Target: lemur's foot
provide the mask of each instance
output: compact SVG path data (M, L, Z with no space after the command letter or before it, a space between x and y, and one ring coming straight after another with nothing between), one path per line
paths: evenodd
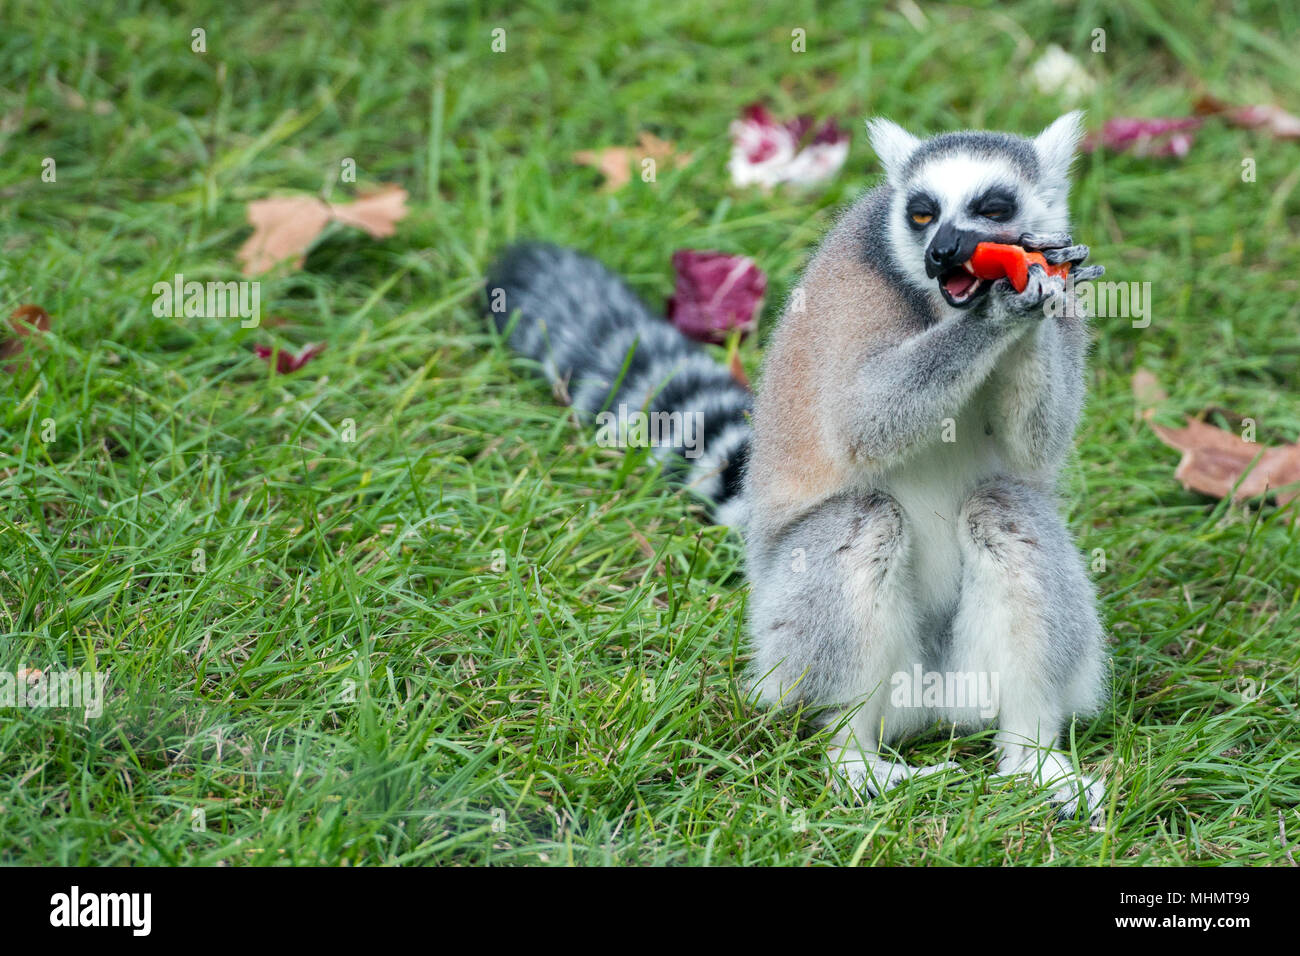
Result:
M1106 795L1102 780L1081 774L1064 754L1052 752L1040 761L1036 755L1032 755L1018 766L1011 766L1005 758L999 764L998 778L1029 776L1037 787L1047 792L1047 802L1056 808L1058 820L1074 820L1081 809L1085 810L1090 823L1099 823L1104 816L1103 803Z
M1105 798L1104 784L1100 779L1076 773L1073 777L1054 789L1049 797L1049 803L1057 807L1057 818L1062 821L1075 819L1081 809L1085 810L1088 821L1094 824L1100 824L1104 817L1103 803Z
M863 799L875 797L910 778L924 776L944 770L958 769L958 764L948 761L921 767L914 767L904 762L888 760L876 754L864 752L855 747L831 748L829 753L832 763L831 783L837 792L845 787Z

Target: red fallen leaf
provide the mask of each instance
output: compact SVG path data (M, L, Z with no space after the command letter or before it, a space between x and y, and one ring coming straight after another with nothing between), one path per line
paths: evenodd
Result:
M1259 105L1240 107L1230 111L1226 116L1229 123L1246 128L1263 128L1277 139L1300 139L1300 118L1286 112L1279 107L1272 105Z
M0 360L14 358L24 351L24 340L30 338L34 332L41 333L49 331L51 318L48 312L38 305L26 304L18 307L11 314L8 322L10 334L0 343ZM16 371L17 362L6 367L6 371L11 372Z
M753 103L744 108L741 117L730 124L732 151L728 166L736 186L759 185L770 188L782 182L805 184L817 182L833 176L843 164L849 152L850 135L831 118L817 127L812 117L804 114L786 122L777 121L763 103Z
M1300 488L1276 489L1300 481L1300 445L1264 446L1244 440L1235 434L1189 417L1185 428L1170 428L1151 422L1152 427L1164 443L1183 452L1183 456L1175 472L1175 477L1188 489L1219 498L1228 496L1239 481L1233 500L1243 500L1258 496L1268 491L1276 491L1277 502L1282 506L1300 494ZM1248 469L1249 473L1242 481L1242 476ZM1250 467L1258 456L1258 463Z
M767 280L761 269L749 257L729 255L715 251L679 250L671 257L676 276L675 293L668 299L667 310L670 321L688 337L702 342L723 343L731 330L739 330L742 336L756 328L758 309L766 290Z
M307 251L332 220L360 228L375 238L384 238L395 233L395 223L406 215L406 190L394 184L388 184L376 192L363 195L351 203L331 204L311 196L271 197L248 204L247 217L254 230L236 254L246 275L259 275L285 259L291 259L295 268L302 265Z
M1193 116L1174 118L1114 118L1105 123L1099 135L1091 135L1084 141L1083 149L1090 152L1100 147L1116 152L1130 151L1139 156L1183 158L1189 151L1196 131L1202 124L1202 118Z
M1218 116L1230 124L1238 127L1264 129L1277 139L1300 139L1300 119L1275 105L1267 104L1235 107L1206 94L1197 100L1194 107L1196 114Z
M276 359L275 368L278 373L285 374L296 371L325 349L325 343L316 343L305 346L299 353L295 354L282 350L277 351L268 346L258 344L253 347L257 357L268 361L274 353Z
M1248 129L1266 129L1278 139L1300 139L1300 117L1296 117L1280 108L1266 103L1255 107L1238 107L1227 115L1227 121L1237 126L1244 126Z

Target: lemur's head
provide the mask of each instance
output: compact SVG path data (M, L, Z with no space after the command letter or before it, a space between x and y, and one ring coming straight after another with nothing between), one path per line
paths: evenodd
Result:
M1068 173L1080 135L1082 113L1077 111L1062 116L1035 138L980 131L951 132L922 141L888 119L878 118L867 123L871 142L885 170L892 194L887 237L895 263L908 281L957 308L969 308L987 292L991 283L971 275L966 264L980 241L1015 242L1025 233L1057 233L1068 231Z

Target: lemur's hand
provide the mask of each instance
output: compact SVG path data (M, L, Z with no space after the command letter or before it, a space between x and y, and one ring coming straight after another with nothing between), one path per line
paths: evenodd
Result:
M1104 274L1104 267L1096 265L1082 267L1090 252L1089 247L1081 244L1073 244L1069 233L1039 234L1026 233L1021 235L1018 244L1027 250L1040 252L1049 264L1070 263L1070 277L1074 283L1093 280Z
M1049 275L1041 265L1034 264L1029 267L1027 281L1023 291L1017 292L1008 278L997 279L989 290L990 312L994 317L1010 324L1020 324L1042 319L1049 314L1051 301L1064 296L1066 288L1065 279Z

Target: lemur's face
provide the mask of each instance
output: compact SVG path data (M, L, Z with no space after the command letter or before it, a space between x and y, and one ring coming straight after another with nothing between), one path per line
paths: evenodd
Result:
M905 229L893 230L903 248L904 265L909 277L938 290L950 307L969 308L986 293L992 282L975 277L968 262L977 244L984 241L1015 242L1023 233L1043 231L1050 214L1034 192L1033 185L1013 164L998 157L983 157L956 152L925 161L902 185L894 214L902 219Z
M1016 243L1023 234L1064 232L1068 227L1068 171L1079 133L1079 113L1065 115L1034 140L998 133L958 132L922 142L888 121L875 120L870 125L873 146L884 163L893 195L888 239L896 264L910 282L956 309L970 308L981 299L993 283L975 276L968 263L976 245L983 241Z

